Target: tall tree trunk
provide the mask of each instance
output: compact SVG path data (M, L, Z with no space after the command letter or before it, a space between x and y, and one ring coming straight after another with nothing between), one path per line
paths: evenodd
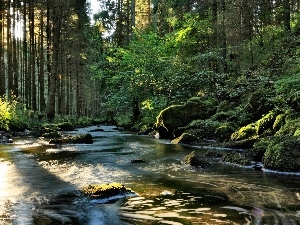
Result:
M3 27L4 11L4 0L0 0L0 78L0 96L1 98L4 94L5 96L5 72L4 55L4 38L3 33L4 25Z
M56 87L56 83L58 75L59 52L60 50L60 41L61 19L61 13L62 15L61 8L61 0L54 0L53 3L52 20L53 21L52 28L52 57L51 72L50 76L49 93L46 110L46 114L49 121L53 120L55 116L55 103Z
M222 63L223 71L227 72L227 45L226 28L225 16L226 14L226 5L225 0L221 0L220 4L222 16L221 23L221 30L220 34L221 40L220 39L221 45L222 59Z
M136 24L136 4L135 0L131 0L131 23L130 30L131 40L135 39L134 38L134 34L133 29L135 28Z
M27 0L24 0L23 3L23 76L24 84L23 86L24 90L24 94L23 98L25 99L26 107L29 108L30 108L29 99L30 81L28 75L29 74L28 67L28 52L27 33Z
M290 21L291 19L290 12L291 14L290 0L283 0L283 18L284 30L286 31L290 31L291 29Z
M17 47L17 39L18 39L16 31L17 31L17 25L16 27L17 20L16 9L19 4L18 4L17 0L14 0L13 5L13 41L12 45L13 57L13 89L12 91L14 96L18 97L18 88L19 70L18 62L19 62L17 55L18 48Z
M7 37L6 35L7 47L7 71L8 89L8 95L10 98L13 90L13 58L12 39L12 29L11 31L12 25L12 19L10 11L11 9L11 4L9 0L7 3L7 24L6 31Z
M45 81L44 83L45 76L45 72L44 74L45 69L44 48L44 13L43 6L40 13L40 26L39 45L39 72L38 76L39 86L39 110L42 112L44 112L46 107L45 98Z
M35 60L35 54L36 50L35 35L34 31L35 27L34 14L34 2L35 1L31 0L29 2L29 26L30 46L30 67L29 65L31 82L30 89L30 96L31 108L33 111L37 111L37 102L36 89L37 91L36 84L36 76L35 71L36 73Z

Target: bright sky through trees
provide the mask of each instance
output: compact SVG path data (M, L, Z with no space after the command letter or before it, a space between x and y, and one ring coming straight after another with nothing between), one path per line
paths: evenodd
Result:
M88 0L89 3L90 1L91 6L91 10L92 14L94 14L98 12L100 8L100 6L98 5L100 5L98 1L96 0Z

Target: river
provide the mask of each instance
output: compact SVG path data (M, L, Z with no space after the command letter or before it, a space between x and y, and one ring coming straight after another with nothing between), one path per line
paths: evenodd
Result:
M181 163L184 156L195 150L204 152L208 150L203 148L172 144L166 140L162 140L147 136L140 136L126 132L119 132L112 126L99 126L105 131L91 132L94 141L92 145L84 144L56 146L48 144L48 140L40 138L15 139L13 144L0 144L0 225L70 225L112 225L133 224L137 225L150 224L188 225L193 224L244 224L248 225L271 224L293 225L300 224L300 176L279 174L239 167L232 165L225 165L215 160L210 168L205 169L190 167ZM79 194L79 189L90 184L110 183L118 182L135 191L138 195L107 202L91 200ZM75 135L89 132L100 127L87 127L69 133ZM144 159L145 163L131 163L137 159Z

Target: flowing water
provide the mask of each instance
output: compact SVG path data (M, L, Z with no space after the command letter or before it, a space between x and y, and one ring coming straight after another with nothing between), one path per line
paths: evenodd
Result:
M300 224L300 176L278 174L221 164L216 160L209 169L194 168L181 163L183 157L196 149L188 146L172 145L167 141L116 131L112 126L101 126L104 131L92 132L94 143L90 145L82 144L57 146L48 144L48 140L35 138L15 139L13 144L0 144L0 225L31 225L82 224L86 225L159 224L179 225L200 224L272 224L293 225ZM108 202L91 200L81 195L78 190L84 186L91 184L109 183L118 181L134 191L139 195ZM98 127L88 127L70 133L74 135L91 131ZM137 159L144 159L145 163L131 163ZM204 152L208 150L199 147L195 150Z

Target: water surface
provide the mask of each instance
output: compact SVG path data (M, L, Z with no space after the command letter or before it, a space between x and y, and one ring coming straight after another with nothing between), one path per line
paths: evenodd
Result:
M117 131L111 126L100 126L105 131L93 132L94 145L49 145L48 140L32 138L22 139L15 139L14 144L0 145L0 224L27 225L86 224L90 225L149 224L169 224L173 225L206 224L274 224L290 225L300 224L300 177L295 175L283 175L243 168L224 164L214 161L211 168L205 169L190 167L181 163L184 156L195 150L205 153L206 149L177 145L173 145L168 141ZM87 184L118 182L135 191L137 196L124 198L111 202L94 201L81 195L78 190ZM75 135L79 133L86 133L100 127L87 127L70 133ZM130 163L136 159L144 159L145 163Z

